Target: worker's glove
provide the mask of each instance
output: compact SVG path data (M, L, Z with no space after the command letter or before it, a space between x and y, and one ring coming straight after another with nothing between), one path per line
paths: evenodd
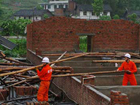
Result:
M38 69L36 66L35 70L37 71Z
M119 72L119 69L115 70Z
M131 74L131 71L127 70L124 71L128 74Z

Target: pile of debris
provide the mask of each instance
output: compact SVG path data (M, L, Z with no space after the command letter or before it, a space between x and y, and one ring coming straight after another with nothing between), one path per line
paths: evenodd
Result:
M1 63L0 64L0 82L0 104L3 105L41 105L48 105L48 102L43 102L39 103L37 100L37 89L38 91L40 81L35 71L35 67L38 67L40 70L42 66L42 65L37 66L33 66L32 64L27 63L18 61L14 59L6 57L6 56L4 53L0 52L0 58L5 62ZM60 74L73 73L73 69L71 67L65 66L56 66L52 65L53 70L53 74L54 76ZM57 94L50 90L49 91L49 103L55 105L59 104L63 99L62 100L61 94Z

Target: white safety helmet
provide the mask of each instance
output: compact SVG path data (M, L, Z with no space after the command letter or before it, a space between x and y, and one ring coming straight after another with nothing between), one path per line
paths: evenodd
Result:
M132 56L128 53L126 53L125 56L126 57L130 59L131 57Z
M48 57L44 57L42 61L44 63L50 63L49 58Z

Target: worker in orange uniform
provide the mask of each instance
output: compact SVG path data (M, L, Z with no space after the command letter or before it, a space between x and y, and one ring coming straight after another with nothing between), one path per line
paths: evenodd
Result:
M128 52L127 54L125 54L124 58L125 56L125 62L122 63L121 67L118 68L117 71L121 71L124 70L125 71L122 84L124 86L126 86L129 81L131 85L137 85L137 83L134 73L138 71L137 70L136 66L134 62L130 61L131 56Z
M51 78L52 74L52 69L48 63L50 62L48 58L49 57L44 57L42 61L43 63L43 67L41 71L38 70L38 68L36 68L37 74L39 77L41 81L40 86L38 91L37 96L38 101L48 101L48 94L50 83Z

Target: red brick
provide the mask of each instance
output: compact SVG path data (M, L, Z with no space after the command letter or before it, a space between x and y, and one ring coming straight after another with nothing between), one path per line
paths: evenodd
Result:
M9 91L5 89L0 89L0 101L6 100L7 96L9 95Z
M68 51L75 51L73 50L78 48L76 47L74 47L79 45L79 43L77 43L79 39L78 35L75 34L78 33L93 33L97 34L93 37L93 49L94 51L99 50L138 50L138 48L137 48L140 43L139 38L140 33L139 29L140 31L139 25L132 23L129 21L122 20L102 21L91 21L93 20L87 21L85 20L75 19L63 17L54 17L28 25L27 30L28 28L27 35L27 48L31 49L31 50L35 51L35 48L42 48L43 46L43 49L41 49L42 52L47 51L51 52L52 51L58 51L56 48L55 50L51 47L53 46L57 46L62 42L66 44L60 45L60 51L64 51L68 49ZM71 46L73 47L69 48L71 44ZM109 42L108 43L108 44L105 43ZM139 43L136 42L138 42L139 40ZM52 43L55 42L57 43ZM66 45L66 49L65 47Z

